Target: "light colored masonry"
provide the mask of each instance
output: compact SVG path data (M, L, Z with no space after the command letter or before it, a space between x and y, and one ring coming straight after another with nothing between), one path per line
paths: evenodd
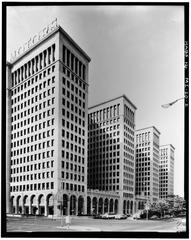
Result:
M123 213L133 213L134 210L135 174L135 114L136 108L132 102L124 95L99 104L89 108L88 117L88 188L107 192L110 191L116 192L119 196L119 203L118 212Z
M157 201L159 198L159 148L160 132L156 129L157 128L153 126L146 128L140 129L136 131L136 181L135 179L136 185L135 189L136 199L144 202L147 201L154 202L152 201ZM143 204L140 204L139 208L143 208Z
M174 163L175 157L174 159L175 150L174 146L170 144L166 144L168 145L164 145L160 146L160 152L159 179L159 197L162 198L167 198L168 195L173 195L174 193Z

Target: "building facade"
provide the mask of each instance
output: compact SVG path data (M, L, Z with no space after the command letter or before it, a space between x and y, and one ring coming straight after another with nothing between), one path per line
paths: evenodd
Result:
M6 146L7 160L7 213L13 213L34 214L47 215L51 214L58 215L62 212L62 214L77 214L86 213L87 209L87 138L88 100L88 66L90 59L86 53L81 49L61 27L56 25L51 32L46 35L38 42L7 65L7 141Z
M136 186L135 191L138 209L143 209L144 205L147 201L151 202L159 200L159 148L160 132L154 127L148 127L140 130L136 130L136 178L135 182Z
M119 97L94 106L89 108L88 117L88 189L93 189L93 190L117 193L119 196L119 204L117 208L117 212L122 213L132 213L134 205L135 179L135 114L136 108L132 102L124 95Z
M162 199L164 199L168 197L168 195L173 195L174 193L174 159L175 149L173 145L169 144L168 145L164 145L160 146L160 156L159 175L159 197Z

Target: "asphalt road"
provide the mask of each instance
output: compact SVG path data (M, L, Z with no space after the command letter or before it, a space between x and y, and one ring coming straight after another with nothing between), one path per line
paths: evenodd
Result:
M141 231L148 232L176 232L177 230L176 224L177 220L173 219L163 220L132 220L128 219L124 220L112 220L94 219L86 217L73 217L71 220L71 224L68 229L65 223L65 220L61 221L60 219L55 220L49 219L42 217L31 217L15 218L9 217L7 220L7 232L41 232L78 231L110 231L108 232L116 231L123 232L130 231L143 232Z

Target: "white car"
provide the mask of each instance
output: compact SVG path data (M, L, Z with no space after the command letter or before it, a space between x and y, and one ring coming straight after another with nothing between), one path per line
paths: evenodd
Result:
M115 219L127 219L127 215L123 214L117 214L116 216L115 214Z
M106 213L102 215L102 219L114 219L115 218L115 214L110 213Z

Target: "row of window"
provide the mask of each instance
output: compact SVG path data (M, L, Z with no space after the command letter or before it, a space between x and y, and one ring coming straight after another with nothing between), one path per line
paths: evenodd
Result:
M12 73L12 86L14 86L20 83L26 79L39 71L44 67L48 67L47 66L55 61L55 44L52 45L38 55L33 58L18 69Z
M73 159L76 163L77 162L77 158L79 162L81 158L79 155L76 155L72 153L67 152L63 150L62 151L62 158L66 158L64 159L69 160L73 161ZM81 151L81 149L79 146L78 151L78 153L83 154L81 155L84 156L84 151L85 151L83 147ZM84 157L83 156L82 158L82 163L84 163ZM75 147L75 151L77 152L77 147Z
M120 152L118 151L114 151L113 149L113 152L110 152L108 149L108 152L104 154L105 153L101 154L99 151L98 153L95 149L93 150L88 151L88 159L93 160L98 158L99 157L101 159L112 157L120 156Z
M130 127L129 129L129 126L124 123L124 129L130 134L132 134L130 135L134 137L135 133ZM126 121L125 120L125 122L126 122Z
M111 124L115 124L119 122L120 118L119 117L117 118L113 118L113 119L109 121L109 120L101 122L95 123L91 122L93 123L88 123L89 127L88 125L88 129L91 131L92 130L97 130L98 128L98 130L103 127L106 126L107 128L108 124L110 126Z
M93 143L95 145L90 145L92 146L96 146L93 148L98 148L100 145L100 147L102 146L109 145L107 146L111 145L116 146L112 144L120 143L118 142L120 141L119 137L117 138L107 139L104 134L102 139L102 136L98 137L89 137L88 140L89 145Z
M134 198L134 194L128 193L123 193L123 197L126 198ZM132 202L131 202L132 204L134 203ZM128 202L127 201L127 203L128 203Z
M146 165L150 166L150 162L138 162L140 163L136 163L136 167L142 167L140 166L144 167L142 166L148 166Z
M131 160L129 159L124 158L124 164L126 164L132 167L134 167L134 162L133 161L129 161Z
M65 111L65 109L62 109L62 116L67 118L68 119L69 119L77 124L81 125L81 126L85 127L85 121L82 119L85 119L85 112L83 113L84 117L83 115L81 119L79 114L77 115L73 115L75 114L68 112L70 111Z
M123 179L123 184L129 185L133 186L134 185L134 181L132 181L128 179Z
M101 191L114 191L119 190L119 185L104 185L106 184L100 185L92 183L89 183L88 187L92 189L97 189Z
M101 121L108 120L109 118L113 118L114 117L119 116L119 108L120 104L119 104L105 108L102 109L98 111L91 113L88 114L88 123L91 124L93 123L94 124Z
M31 98L25 97L25 94L22 94L17 97L11 100L16 102L15 103L19 102L18 103L20 104L20 107L16 107L19 109L14 108L15 110L14 112L13 110L14 102L12 105L12 113L16 112L16 111L25 108L23 107L27 107L33 104L35 104L39 101L47 97L48 96L52 96L55 92L55 87L52 87L48 88L45 92L44 89L43 89L40 94L40 90L37 95L37 93L35 93L32 98L32 95ZM28 90L29 94L31 90ZM28 100L25 99L27 98ZM24 101L25 100L27 101Z
M79 87L84 90L88 91L88 85L82 80L73 74L71 70L65 67L63 67L63 71L64 75L63 74L64 78L63 79L67 76L69 79L73 81L73 83L74 83ZM72 82L70 81L69 81L70 83Z
M75 191L76 193L76 191L80 192L84 192L85 190L84 186L82 185L75 184L64 182L62 184L62 189L65 190Z
M78 133L82 136L84 137L85 135L85 130L80 127L79 127L68 121L65 121L65 119L62 119L62 126L65 127L71 131L75 131L76 135ZM68 140L70 137L70 140L73 140L73 136L72 132L71 134L66 130L62 130L64 131L63 133L63 137L65 137L66 136Z
M126 172L124 172L123 175L125 178L132 179L133 180L134 179L134 175L132 174L130 174Z
M46 159L44 158L49 157L53 157L54 151L55 150L51 150L51 151L44 152L32 155L31 156L31 160L33 155L34 156L34 160ZM21 148L16 150L12 150L11 153L11 157L20 155L22 154L26 154L30 152L30 147L23 147L25 148Z
M144 172L149 171L150 171L150 167L141 167L143 168L139 167L139 169L137 166L136 171L139 172L143 172L143 176L144 174Z
M119 178L111 178L107 179L103 176L100 180L100 177L99 180L93 178L89 178L90 182L92 182L94 184L100 184L100 185L104 184L119 183Z
M127 141L127 139L133 142L134 145L134 137L133 137L125 131L124 132L124 139L126 139Z
M147 156L150 156L150 152L146 152L144 153L136 154L136 158L139 160L143 159L143 161L146 157L147 159ZM149 159L150 159L150 158L149 157Z
M36 171L44 169L53 168L53 161L46 161L48 162L43 162L32 164L29 165L29 164L23 166L22 164L22 166L18 166L18 163L16 166L14 165L11 166L11 174L25 173L26 172L32 171Z
M54 76L51 78L49 78L43 82L38 82L38 76L35 77L36 81L36 83L33 77L30 81L30 79L23 84L19 86L12 90L12 94L11 101L12 105L13 105L23 100L24 99L31 97L31 96L36 94L38 91L40 92L44 90L47 86L47 88L51 86L52 88L55 82L55 76ZM31 84L31 88L27 90L26 89L28 85L28 88ZM40 74L39 77L40 79Z
M30 128L26 128L28 129L21 130L19 133L19 131L16 133L11 134L11 139L16 139L16 137L22 137L22 136L24 137L23 140L21 138L20 143L22 145L24 145L28 143L32 143L33 141L37 141L43 139L53 136L54 136L54 133L55 129L51 129L43 132L37 133L39 134L34 134L31 136L26 138L25 136L26 132L28 135L30 132ZM33 133L32 130L31 133Z
M67 107L64 109L65 111L70 110L77 114L79 114L79 115L84 117L85 119L85 110L84 112L85 108L85 102L81 102L79 99L79 104L76 106L72 103L68 101L65 101L64 97L62 100L62 103L63 107Z
M119 164L119 158L115 158L111 159L113 158L105 159L104 157L103 161L101 158L96 159L97 158L92 157L94 158L90 158L90 161L88 161L88 164L97 164L99 166L104 165L108 165L108 167L110 163L112 166L117 163ZM93 171L93 169L89 169L92 171ZM97 160L95 162L95 159Z
M47 132L47 134L48 136L50 132L48 132L48 131L52 131L50 130L51 129L49 128L54 126L54 118L52 119L50 119L45 122L42 122L33 126L26 128L25 128L21 130L21 129L19 121L18 123L13 125L12 128L12 133L15 139L16 137L20 137L24 136L25 137L27 133L28 134L33 133L33 136L29 137L31 138L31 142L33 142L34 141L34 132L39 131L37 132L42 131L45 129L48 130ZM20 140L20 144L22 145L23 143L26 144L26 138ZM49 129L47 129L48 127Z
M62 163L61 167L67 169L65 170L76 171L84 173L84 166L79 165L71 163L70 161L70 163L65 161L60 162Z
M138 153L139 152L150 151L150 147L146 148L148 147L144 148L140 148L138 149L137 147L136 152Z
M37 104L29 109L27 109L23 112L22 116L24 116L35 113L36 112L42 110L44 110L44 108L49 107L55 103L55 99L54 97L52 98L47 99L47 101L45 101L42 103ZM17 107L12 108L12 115L17 112L23 109L23 105L25 108L27 105L27 101L26 104L22 104L21 102L21 104L16 106ZM28 106L30 105L30 100L28 101L29 105Z
M128 141L125 139L124 140L124 144L125 142L124 146L124 150L129 152L133 154L134 154L134 144L132 142Z
M139 147L150 146L151 143L150 142L146 142L144 143L140 144L142 143L138 144L136 144L136 147Z
M37 191L41 190L45 190L54 189L54 182L45 182L47 183L43 183L27 184L23 185L11 186L10 189L11 192L28 191L32 191L37 190Z
M77 181L80 182L78 181L84 182L85 180L84 176L79 175L67 172L62 171L61 174L61 178L63 178L67 180L72 180Z
M134 188L126 185L124 185L123 188L124 191L127 191L134 192ZM132 183L132 185L133 185L133 184Z
M128 158L129 160L134 161L134 149L127 148L127 151L130 153L124 152L124 157Z
M51 117L49 116L54 115L55 111L55 108L50 108L52 109L48 109L48 110L35 115L36 116L32 116L31 118L32 111L29 110L31 109L26 110L23 112L17 114L13 117L11 117L11 121L13 122L24 118L27 117L29 118L27 119L31 119L26 121L30 122L28 123L33 123L34 121L38 121L47 117ZM30 118L28 117L30 116ZM35 111L34 112L35 114Z
M65 97L66 100L66 97L70 100L74 101L72 102L80 106L81 108L82 106L84 110L85 108L85 102L84 102L79 98L76 96L74 98L74 95L68 91L65 90L65 88L62 88L62 93ZM65 105L65 100L62 100L63 105ZM85 100L85 94L83 94L83 98L81 98Z
M145 177L143 181L139 181L139 183L137 180L136 184L136 187L141 187L147 189L148 187L149 185L150 187L150 177L147 177L146 179Z
M90 136L94 135L98 135L98 136L102 134L106 134L104 133L111 131L118 129L119 129L120 125L119 124L115 125L117 124L110 126L111 127L106 127L95 130L94 129L89 129L91 128L91 125L88 126L89 131L90 130L89 133Z
M74 143L82 144L83 147L85 144L85 140L80 137L76 137L78 136L72 134L71 141L74 141ZM74 144L66 141L65 143L65 140L62 140L62 147L68 149L70 149L72 152L74 149ZM75 136L75 139L72 137Z
M100 164L89 163L88 166L88 171L94 173L92 172L106 171L119 170L120 166L119 168L119 165L108 165L103 163L99 165ZM93 169L92 171L89 169Z
M29 176L29 174L21 176L13 176L11 177L11 181L12 183L16 183L24 181L30 181L37 180L46 179L53 178L53 174L54 172L52 171L50 172L44 172L36 174L37 173L33 174L30 174Z
M64 87L67 87L67 89L72 91L76 94L74 95L79 95L79 97L83 97L82 96L84 97L85 92L86 88L86 84L83 82L79 80L79 85L78 82L78 78L75 78L75 83L73 84L70 80L70 79L68 80L64 77L62 77L62 84L66 86ZM74 79L73 80L74 82Z
M110 145L108 144L109 140L108 139L105 143L105 141L101 142L97 143L99 142L95 143L89 144L89 151L94 150L96 150L96 147L99 152L101 152L110 151L118 149L120 149L120 144ZM111 140L110 141L111 144L111 141L113 142L115 142Z

